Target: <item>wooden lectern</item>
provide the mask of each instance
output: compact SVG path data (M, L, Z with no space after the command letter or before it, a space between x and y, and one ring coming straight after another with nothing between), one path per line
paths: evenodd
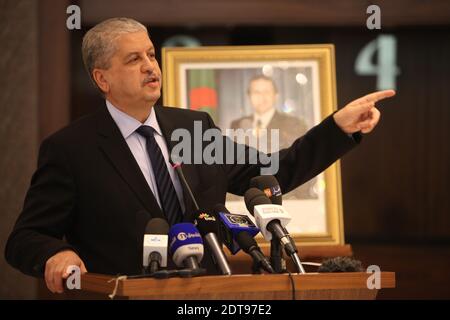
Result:
M367 289L367 279L372 275L367 273L354 272L352 273L319 273L293 274L291 279L288 274L237 275L227 276L207 276L188 278L154 279L150 278L117 280L112 275L86 274L81 277L81 289L68 291L68 297L81 299L89 298L110 299L107 297L115 291L114 299L154 299L195 300L199 299L230 300L293 300L293 284L295 288L295 299L299 300L306 299L375 299L378 289ZM395 272L381 272L381 288L395 288Z

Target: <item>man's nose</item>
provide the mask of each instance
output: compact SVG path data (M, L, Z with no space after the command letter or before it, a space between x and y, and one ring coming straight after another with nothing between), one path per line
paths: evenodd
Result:
M151 72L149 73L153 72L154 68L154 64L150 59L149 57L145 56L145 58L143 60L143 64L141 68L143 73Z

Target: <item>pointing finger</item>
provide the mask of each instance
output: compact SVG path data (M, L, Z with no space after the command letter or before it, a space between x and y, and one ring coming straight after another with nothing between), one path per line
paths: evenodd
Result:
M363 99L367 102L373 102L373 103L393 96L397 93L393 90L382 90L384 91L380 91L372 93L367 95L362 98Z
M393 96L396 94L394 90L385 90L383 91L373 92L355 100L351 103L352 105L367 106L368 104L372 104L372 105L376 102Z

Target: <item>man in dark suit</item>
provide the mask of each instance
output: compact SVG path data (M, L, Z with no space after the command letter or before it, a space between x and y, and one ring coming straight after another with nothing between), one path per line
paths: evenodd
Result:
M204 129L216 127L207 113L179 109L153 106L160 96L161 72L155 57L155 49L143 25L131 19L113 18L100 23L89 31L83 39L83 58L90 76L105 98L106 105L47 138L41 145L38 164L26 196L23 209L9 238L5 251L7 262L27 274L44 278L51 292L63 292L63 279L68 277L67 268L72 265L80 266L81 271L111 274L135 274L141 272L144 228L149 219L159 217L174 223L181 221L192 221L193 204L169 163L169 152L175 146L170 136L175 129L182 128L194 134L194 121L199 121ZM280 168L276 176L285 193L319 173L356 145L360 131L369 133L378 122L379 114L373 102L395 94L387 91L370 95L355 101L327 118L303 137L296 140L293 146L280 152ZM200 207L209 208L224 201L226 192L242 195L248 187L250 178L260 174L261 165L256 164L184 165L184 171ZM209 256L205 253L206 265L210 268Z

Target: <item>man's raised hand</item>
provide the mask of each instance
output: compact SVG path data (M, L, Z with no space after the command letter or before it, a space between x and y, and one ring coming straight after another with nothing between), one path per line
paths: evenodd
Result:
M357 99L351 102L334 114L333 116L336 123L345 133L350 134L360 131L363 133L368 133L372 131L377 124L380 118L380 112L375 105L377 101L392 97L396 94L394 90L385 90L372 93Z

